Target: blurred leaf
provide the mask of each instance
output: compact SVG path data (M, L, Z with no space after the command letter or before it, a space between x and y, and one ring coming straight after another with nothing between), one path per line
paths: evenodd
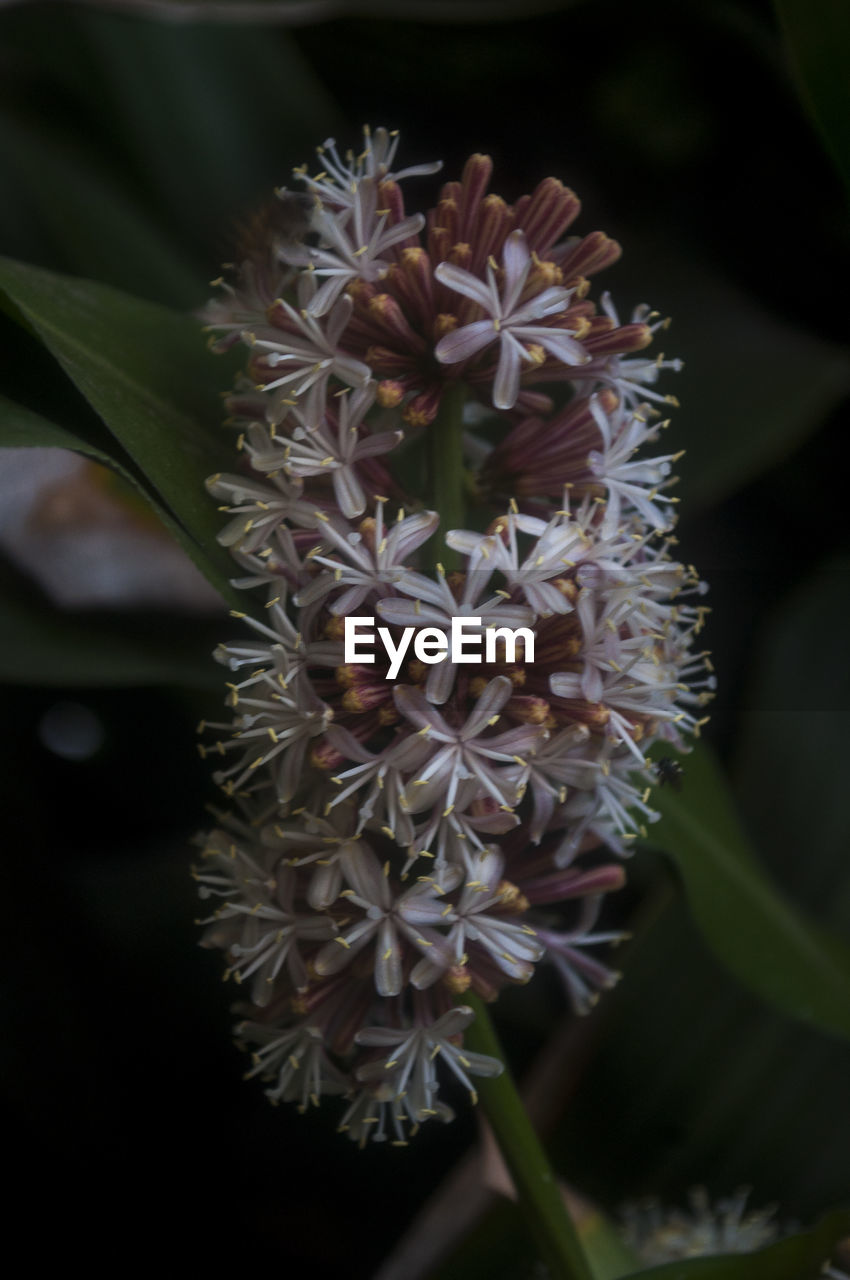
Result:
M497 1276L526 1277L531 1273L530 1264L536 1253L523 1216L516 1202L500 1197L480 1217L454 1248L433 1267L427 1269L428 1280L482 1280L494 1280ZM595 1280L616 1280L634 1272L637 1262L615 1225L598 1211L592 1211L578 1224L581 1243ZM426 1275L426 1267L416 1271L417 1276Z
M850 78L847 73L850 60L850 8L839 0L775 0L776 6L788 51L802 96L845 183L850 184Z
M137 483L122 467L99 448L83 440L72 432L51 422L42 416L0 394L0 446L17 448L28 447L56 447L81 453L115 469L130 483Z
M707 1184L713 1196L726 1196L737 1187L752 1186L753 1209L778 1201L782 1217L810 1218L847 1195L850 1115L846 1106L846 1083L850 1069L850 1048L783 1016L734 981L707 947L678 894L661 906L657 900L660 864L649 877L654 857L647 852L634 868L633 880L653 885L634 927L635 938L618 958L625 977L592 1016L601 1021L598 1049L553 1148L559 1168L588 1194L614 1211L624 1200L639 1201L648 1195L670 1204L685 1203L690 1187Z
M0 628L0 680L8 683L66 687L78 686L101 687L163 684L210 689L221 683L217 665L207 656L215 645L212 629L221 623L198 622L181 616L140 617L137 613L124 618L98 611L74 614L54 609L8 580L9 574L0 574L3 588L2 621Z
M681 1280L787 1280L817 1280L834 1246L850 1229L850 1210L837 1210L825 1216L812 1230L788 1238L755 1253L698 1258L665 1264L632 1274L635 1280Z
M197 563L197 546L182 527L134 472L131 466L126 466L114 456L106 452L67 429L0 394L0 448L59 448L80 454L109 468L139 496L187 553Z
M756 1207L771 1199L783 1201L783 1211L805 1216L845 1196L850 1182L850 1114L845 1106L850 1050L775 1014L719 971L681 911L668 911L625 961L626 978L612 998L611 1033L597 1067L596 1094L579 1100L584 1109L597 1108L595 1142L605 1150L604 1124L616 1135L630 1179L617 1194L664 1193L679 1197L687 1187L711 1179L719 1195L745 1183L753 1186ZM735 772L742 811L785 888L795 900L846 931L850 925L850 812L840 798L846 785L846 728L850 691L844 625L850 564L843 558L823 566L811 582L789 596L768 620L754 659L755 681L742 714L743 738ZM622 1064L627 1063L632 1093L620 1109L610 1101ZM587 1146L587 1137L572 1133L566 1149ZM690 766L686 759L682 798L691 791ZM794 672L806 672L803 680L788 679Z
M580 1238L595 1280L617 1280L634 1272L639 1262L626 1243L621 1232L613 1221L595 1209L579 1227Z
M156 642L141 637L137 626L110 625L96 614L89 620L76 619L56 611L30 609L4 598L0 634L0 680L8 683L66 687L80 686L91 687L136 686L167 684L211 690L220 685L220 673L211 661L201 661L205 646L199 645L197 629L190 636L182 635L183 620L175 619L171 636L160 636Z
M233 561L215 540L221 521L204 488L204 480L210 473L230 467L234 461L223 437L216 436L220 408L215 392L215 363L207 351L197 321L157 305L135 299L103 285L59 275L0 258L0 288L23 315L123 447L185 533L180 540L212 585L239 609L245 603L228 583Z
M583 0L360 0L352 5L344 0L337 0L341 10L352 11L364 16L402 19L417 22L458 23L489 23L515 20L537 14L544 14L578 6Z
M699 745L686 759L685 778L681 796L668 787L657 789L654 799L663 816L653 829L652 842L667 853L681 874L692 912L713 951L744 985L789 1015L845 1038L850 1038L850 945L812 924L783 899L764 874L751 851L721 770L706 745Z
M678 377L664 372L658 388L682 399L664 443L687 452L677 468L680 478L676 491L684 518L721 501L794 452L850 390L850 358L846 348L799 329L767 312L753 299L708 267L664 245L642 244L630 235L627 241L628 254L617 271L635 297L646 297L673 321L669 334L658 335L654 348L684 359L685 369Z
M741 730L734 774L742 811L771 852L771 865L777 868L785 884L812 909L828 914L838 927L850 929L850 808L839 800L846 786L848 757L847 724L850 711L850 667L847 660L847 627L850 610L850 558L846 555L829 560L769 614L754 650L753 675L741 719ZM801 681L788 680L791 672L806 673Z
M296 28L325 23L334 18L380 17L417 22L454 23L501 22L536 14L550 13L578 5L582 0L358 0L213 0L102 0L104 8L122 9L126 15L191 25L208 23L230 27L255 26ZM6 0L8 5L23 4L26 0ZM94 0L77 0L80 5Z
M813 433L850 389L850 358L845 348L798 330L761 310L753 300L714 279L691 296L690 305L677 310L670 349L686 357L687 368L682 378L683 407L674 424L687 451L681 466L681 484L677 491L687 515L719 501L785 458Z
M77 17L89 40L102 77L101 93L112 103L125 148L174 221L184 227L192 245L200 234L220 235L236 215L271 195L273 186L288 183L291 165L303 162L340 120L325 86L286 32L198 26L180 27L107 13L84 13Z
M697 1258L636 1271L624 1244L619 1253L601 1254L587 1253L597 1280L702 1280L814 1280L820 1276L823 1265L835 1245L850 1230L850 1210L836 1210L826 1216L811 1230L790 1237L755 1253ZM517 1205L501 1200L481 1221L458 1248L430 1275L432 1280L495 1280L530 1273L529 1249Z
M196 306L205 296L203 278L194 273L129 196L122 191L111 171L72 139L51 136L44 130L22 124L8 114L0 117L0 149L7 162L6 178L26 215L46 242L45 252L62 267L81 275L110 279L116 286L175 305Z
M182 528L130 468L110 454L80 436L0 394L0 448L59 448L80 454L108 468L118 476L153 510L160 521L187 550L195 551L195 547ZM120 452L116 445L115 453Z
M497 1204L490 1208L450 1255L431 1270L428 1280L491 1280L500 1276L521 1276L529 1271L532 1251L526 1226L516 1203L500 1198Z

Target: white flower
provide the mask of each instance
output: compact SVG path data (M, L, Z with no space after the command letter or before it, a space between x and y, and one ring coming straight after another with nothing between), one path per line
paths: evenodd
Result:
M364 362L346 354L339 344L351 316L352 304L350 299L341 296L320 320L309 309L316 292L315 276L306 273L298 279L298 308L279 298L268 311L268 317L275 325L243 331L242 338L260 356L252 363L252 373L264 375L258 390L267 393L280 389L288 399L305 397L304 412L309 421L316 421L323 411L330 379L334 377L352 387L364 387L371 379L371 370ZM287 401L285 397L276 418L285 416Z
M404 435L400 430L361 434L360 428L375 399L375 383L370 383L352 392L347 391L335 397L335 408L327 411L320 421L309 422L299 409L293 409L286 425L289 434L280 437L282 452L279 465L290 475L301 478L329 475L332 480L335 500L342 514L349 519L359 516L365 511L367 500L356 465L363 460L381 455L395 448Z
M501 764L513 764L525 752L532 751L546 734L539 726L521 726L493 736L485 736L485 731L498 721L502 709L512 693L511 681L506 677L498 677L489 682L463 725L453 729L420 690L402 686L395 688L394 696L397 707L404 717L418 728L422 736L431 746L432 753L417 777L408 784L405 799L411 809L418 811L438 805L446 815L454 808L460 782L475 778L483 792L510 808L517 802L516 787Z
M350 1081L328 1058L322 1028L306 1023L282 1030L262 1024L246 1022L236 1028L237 1038L260 1045L252 1054L253 1067L244 1075L247 1080L259 1075L265 1080L276 1081L265 1093L272 1102L296 1101L301 1113L311 1104L318 1107L321 1095L342 1094L350 1087Z
M363 128L364 144L361 153L347 152L345 158L339 156L334 138L329 138L316 150L324 171L314 178L308 175L305 168L296 169L295 174L319 200L336 207L351 207L354 194L363 180L399 182L407 177L431 175L439 171L443 163L439 161L408 167L396 173L390 171L399 143L399 133L380 127L373 132L368 125Z
M414 968L411 979L415 986L427 987L451 964L463 967L470 963L469 946L477 946L502 973L515 982L527 982L532 975L535 962L544 954L544 949L533 927L505 917L504 912L512 891L507 892L502 878L504 859L493 847L469 860L466 880L459 900L449 916L451 927L447 941L450 960L446 963L444 951L426 955Z
M482 556L465 574L461 591L457 596L446 579L445 571L438 565L436 579L414 572L405 572L396 579L395 590L402 595L389 596L378 602L376 611L384 620L397 626L436 627L450 637L453 618L480 618L480 634L493 627L516 628L529 625L533 619L531 610L506 598L506 593L495 593L485 599L481 598L497 565L495 559L488 565ZM449 698L457 675L456 663L444 661L431 666L425 686L426 696L431 703L442 704ZM474 637L475 629L471 623L466 629L467 636Z
M342 859L350 852L352 825L350 810L344 809L336 812L330 820L308 812L298 813L298 826L289 824L285 826L278 822L270 823L262 829L262 843L275 852L286 865L296 868L310 868L309 881L304 895L307 902L314 910L325 911L337 900L343 887Z
M671 465L682 453L634 460L634 454L645 442L656 438L658 428L648 426L645 406L629 411L619 406L610 416L601 405L597 395L590 398L590 408L603 440L603 449L589 451L588 460L591 471L607 488L607 503L602 532L610 533L620 525L623 511L636 510L648 525L659 530L669 529L672 523L671 512L662 510L661 504L673 505L677 499L660 492L670 481Z
M327 814L365 786L369 789L358 810L358 835L366 823L374 821L384 834L401 845L409 843L413 837L412 821L404 804L404 770L413 768L427 756L427 749L420 740L409 737L394 742L379 754L371 754L344 726L331 724L327 731L328 741L356 764L332 777L331 782L340 790L327 801L326 809Z
M474 572L485 560L500 570L510 588L522 593L530 608L540 617L573 611L571 593L566 587L565 572L574 569L578 558L584 555L592 543L582 526L570 520L568 513L559 511L549 521L512 511L497 520L491 533L483 536L467 530L451 530L446 537L447 544L471 558L469 572ZM520 554L517 535L521 532L536 539L525 555Z
M391 1081L381 1078L377 1082L365 1084L354 1097L339 1126L339 1131L345 1133L363 1149L367 1141L382 1142L389 1140L392 1146L406 1146L408 1141L407 1126L412 1120L405 1106L405 1099L397 1097ZM435 1115L446 1124L454 1118L453 1110L438 1102L435 1106ZM414 1122L409 1134L413 1137L419 1128L418 1122Z
M689 1191L689 1210L663 1210L654 1200L641 1205L625 1206L626 1240L645 1263L655 1264L718 1254L743 1254L755 1251L771 1243L781 1234L779 1224L775 1221L773 1208L746 1212L747 1189L739 1190L732 1196L712 1204L705 1189L700 1186Z
M666 359L662 356L625 355L616 353L597 356L580 369L575 370L572 376L583 386L607 386L612 388L625 406L634 410L645 400L676 406L676 397L667 394L661 394L650 389L657 381L660 373L666 369L679 373L684 366L680 359ZM662 318L644 303L633 309L630 321L631 325L646 325L653 335L669 326L669 320ZM619 327L620 320L610 294L604 291L600 299L603 312Z
M349 205L340 212L320 209L314 214L313 225L320 238L320 246L313 248L301 245L280 247L280 257L290 265L308 269L323 280L308 305L309 314L316 317L326 314L339 299L347 285L357 280L375 282L385 275L390 263L388 252L420 232L425 224L424 215L417 214L390 224L388 211L378 209L378 186L373 180L363 180L352 191Z
M305 990L308 984L307 971L298 942L322 942L333 936L334 924L328 917L296 911L295 906L295 873L279 865L272 872L266 871L240 846L219 837L208 844L203 856L215 862L215 871L196 871L195 878L201 883L201 894L210 893L225 899L213 914L201 922L214 927L207 934L208 946L224 940L231 963L227 976L231 974L241 983L252 977L251 998L256 1005L263 1006L271 999L273 984L285 964L295 990Z
M440 282L475 302L490 317L453 330L439 341L435 349L436 359L449 364L466 361L497 341L500 345L499 363L493 389L493 405L499 409L512 409L518 396L522 362L537 365L541 360L529 349L532 343L570 366L586 363L589 358L581 344L565 330L533 323L566 311L574 290L551 286L530 297L523 297L533 262L524 233L518 229L508 236L503 252L504 280L501 295L497 284L493 264L488 264L486 284L470 273L450 263L439 264L434 274Z
M239 756L237 763L214 773L214 780L231 794L262 766L272 766L272 778L279 801L284 803L292 798L299 784L305 753L310 740L323 732L332 713L316 694L303 670L289 670L284 650L270 653L271 666L254 674L249 681L232 688L233 705L240 709L232 725L233 737L215 746L221 755L234 750ZM228 728L211 721L208 728Z
M520 824L518 814L490 801L488 805L476 796L470 808L465 811L463 802L446 814L437 806L416 829L409 848L406 868L419 857L434 858L438 863L447 862L463 865L468 851L481 852L487 847L483 838L503 835Z
M593 931L602 899L601 895L587 897L582 900L580 916L571 929L557 931L537 926L537 937L546 950L546 956L554 965L567 991L571 1003L576 1012L583 1015L589 1013L598 1001L600 993L615 986L621 975L584 950L588 947L618 943L628 936L619 931Z
M619 567L611 556L581 567L577 576L581 585L576 602L576 612L583 634L580 670L551 673L550 691L559 699L597 704L604 710L607 734L614 744L624 743L632 753L639 768L644 766L644 755L638 744L645 737L645 725L664 720L672 726L697 729L700 721L681 705L690 688L681 680L694 625L687 610L665 599L664 575L674 569L683 587L688 581L684 567L661 564L661 578L652 579L652 563L625 563L632 551L624 549Z
M646 823L656 822L661 815L648 804L648 775L636 773L635 760L630 751L616 748L606 739L594 762L597 767L595 787L585 790L574 787L558 814L558 824L567 830L555 854L555 864L562 868L570 865L589 834L622 857L629 856L631 844L639 835L646 837ZM634 781L635 777L643 779L639 785Z
M359 908L363 914L338 933L333 942L321 949L313 963L318 974L328 976L346 967L358 953L371 943L375 946L374 973L376 991L382 996L397 996L404 986L403 945L404 939L419 951L442 946L442 939L432 926L442 918L442 913L427 910L423 905L435 897L442 897L459 879L458 869L442 869L434 877L424 878L396 898L385 873L373 851L360 840L343 847L339 858L345 880L351 886L340 895L347 902Z
M387 1050L387 1057L358 1068L358 1079L372 1081L384 1080L397 1099L402 1100L409 1116L419 1122L436 1114L435 1103L439 1088L436 1071L437 1063L442 1061L468 1090L474 1104L477 1100L477 1094L469 1077L475 1075L490 1078L498 1076L503 1070L503 1064L488 1056L463 1050L455 1041L474 1019L473 1010L466 1006L459 1006L449 1011L430 1024L418 1026L407 1030L387 1027L370 1027L359 1031L355 1038L359 1045Z
M310 555L312 563L321 565L332 572L320 575L298 593L294 602L301 607L343 586L348 588L329 605L333 613L343 615L354 613L372 593L381 596L388 594L390 585L398 582L407 569L404 560L432 535L439 522L438 513L422 511L408 516L401 510L388 532L384 526L383 502L378 501L376 506L374 519L362 522L357 531L332 518L322 524L322 538L336 550L338 559L321 550Z
M523 792L527 785L531 786L534 804L529 833L534 844L539 843L555 811L556 803L564 805L569 789L593 790L597 785L600 766L588 751L589 730L584 724L576 724L560 731L541 744L524 765L518 767L517 784Z
M278 475L270 477L271 483L265 483L247 476L229 475L219 473L208 478L205 485L209 493L227 503L223 509L234 517L218 535L219 544L250 554L266 546L282 524L288 520L302 528L315 526L318 522L315 506L302 500L303 482Z

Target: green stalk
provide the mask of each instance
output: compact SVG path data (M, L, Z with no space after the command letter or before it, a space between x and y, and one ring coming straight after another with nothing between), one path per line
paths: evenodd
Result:
M507 1066L499 1078L478 1080L477 1088L498 1145L512 1178L529 1231L553 1280L593 1280L593 1275L583 1249L575 1226L565 1206L556 1176L534 1131ZM492 1024L486 1004L468 990L462 1001L474 1009L476 1021L464 1032L464 1045L470 1049L504 1061L504 1055Z
M464 527L465 517L463 440L463 409L466 397L466 387L462 382L448 385L443 394L439 411L435 420L428 429L430 494L434 509L440 517L440 539L434 538L435 558L449 571L460 567L460 559L457 553L446 547L441 538L447 530Z
M564 1204L559 1187L507 1068L499 1078L481 1080L479 1090L486 1114L513 1180L530 1233L553 1280L594 1280L574 1226ZM446 387L437 418L428 430L430 498L440 518L440 532L465 526L463 444L463 409L467 390L461 382ZM464 1035L470 1049L505 1061L485 1004L468 990L462 999L475 1010L475 1021ZM441 561L447 571L460 566L459 555L445 547L435 552L435 561Z

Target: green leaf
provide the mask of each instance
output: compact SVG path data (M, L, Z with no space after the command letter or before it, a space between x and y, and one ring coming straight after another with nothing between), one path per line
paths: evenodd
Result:
M529 1260L534 1256L521 1211L515 1202L499 1197L497 1203L486 1211L457 1245L428 1274L428 1280L490 1280L500 1276L524 1277L530 1273ZM633 1273L637 1263L615 1225L598 1211L594 1211L579 1224L579 1237L595 1280L615 1280Z
M0 680L12 683L67 686L106 686L164 684L209 688L217 684L215 663L202 659L216 644L209 624L184 618L145 620L134 614L131 622L92 610L78 615L55 609L6 583L3 592L3 625L0 631ZM112 469L150 506L162 522L185 547L187 540L184 531L125 466L68 430L0 395L0 447L30 447L63 448L83 455Z
M839 171L850 187L850 79L847 72L850 59L850 8L839 0L775 0L776 6L786 45L802 97Z
M130 623L95 613L80 617L21 601L11 601L6 594L3 604L3 625L0 629L0 680L8 683L66 687L80 686L91 687L140 686L166 684L210 690L220 685L221 673L211 658L205 659L215 645L208 629L180 618L169 619L169 626L145 627L136 618Z
M530 1258L533 1254L521 1212L516 1203L500 1198L497 1204L489 1209L455 1247L428 1272L428 1280L491 1280L500 1276L522 1276L528 1272Z
M35 412L0 394L0 447L57 447L81 453L115 469L132 483L136 483L120 464L97 447L89 443L71 431L52 422Z
M212 26L176 26L123 15L90 12L75 15L101 77L100 96L112 104L125 150L174 223L182 225L194 244L199 237L210 243L221 238L221 231L257 202L270 197L274 186L288 183L292 165L303 163L340 120L325 84L286 31Z
M192 558L196 560L197 547L182 527L134 472L131 465L126 465L114 455L119 452L117 445L114 453L108 453L82 437L0 394L0 447L21 448L59 448L78 453L107 467L122 479L145 503Z
M192 271L178 251L170 245L162 228L154 225L143 208L122 190L108 164L74 137L56 137L19 121L9 111L0 116L0 149L7 161L7 181L27 217L26 229L35 228L39 238L33 256L47 257L50 261L77 274L108 279L118 286L174 305L197 306L205 297L205 277Z
M637 1260L623 1238L621 1231L613 1221L599 1210L595 1210L579 1225L579 1235L595 1280L617 1280L632 1273L636 1268Z
M666 852L679 870L696 923L715 953L742 983L785 1013L844 1038L850 1038L850 946L804 918L769 881L749 847L723 774L709 749L700 743L685 761L684 783L680 795L668 787L657 789L654 799L663 816L652 830L652 842Z
M156 514L159 519L173 534L177 540L185 543L187 536L184 531L134 472L129 460L121 461L117 455L123 452L116 443L112 452L105 451L91 441L0 394L0 448L58 448L81 454L110 469L135 491Z
M156 496L156 507L170 513L169 528L182 530L180 540L207 578L235 608L245 603L229 584L233 561L215 540L222 521L203 486L208 474L232 467L234 456L218 426L220 407L216 393L216 365L206 348L196 320L93 282L71 278L0 258L0 290L38 335L129 456Z
M771 852L771 862L790 889L839 928L850 930L850 807L837 801L847 784L847 719L850 708L850 668L847 661L846 619L850 590L850 554L833 557L813 571L812 576L772 610L754 647L753 675L740 719L741 726L733 776L745 819ZM790 672L806 673L803 681L788 681Z
M836 1243L850 1231L850 1210L837 1210L828 1214L811 1230L790 1237L755 1253L698 1258L656 1266L630 1275L628 1280L816 1280Z

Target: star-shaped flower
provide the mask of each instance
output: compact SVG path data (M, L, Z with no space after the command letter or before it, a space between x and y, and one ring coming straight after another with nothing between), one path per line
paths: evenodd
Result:
M571 366L585 364L589 358L580 342L563 329L534 323L566 311L575 290L554 286L547 287L537 294L524 297L533 262L524 233L519 229L508 236L503 251L504 278L500 295L492 260L488 263L486 283L470 273L450 263L440 263L434 275L443 284L477 303L489 318L478 320L454 330L441 339L435 349L436 359L445 364L460 363L473 357L496 341L500 343L499 361L493 388L493 405L499 409L511 409L517 400L522 363L539 364L542 359L538 348Z

